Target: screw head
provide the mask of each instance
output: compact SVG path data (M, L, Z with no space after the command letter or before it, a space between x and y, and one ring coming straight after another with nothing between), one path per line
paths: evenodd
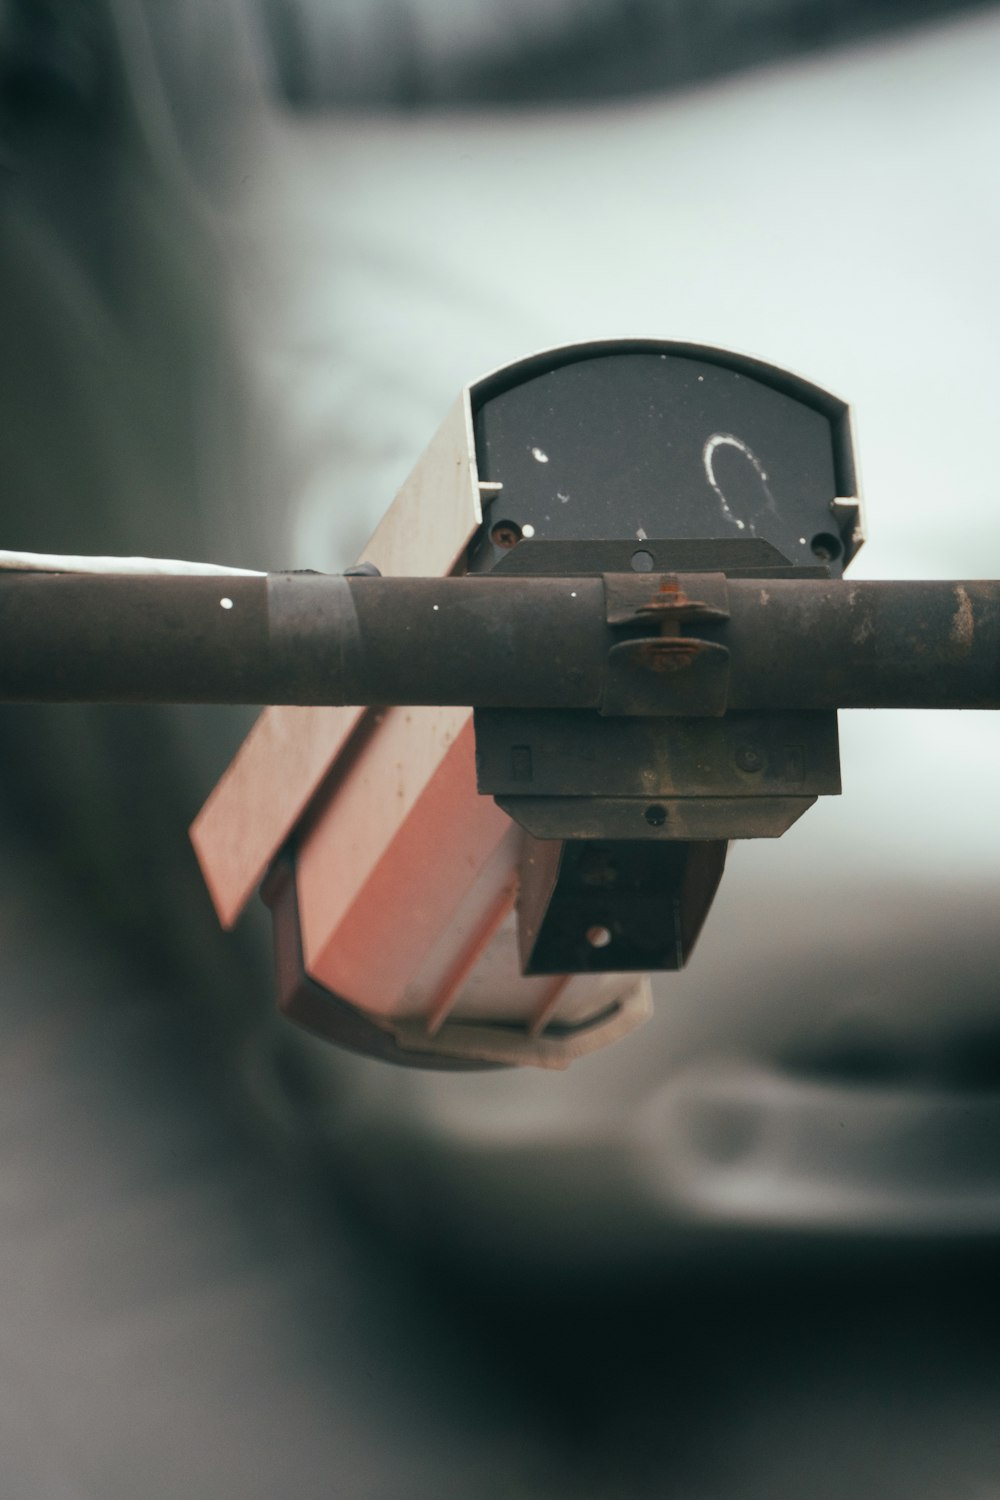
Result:
M509 549L515 546L521 540L523 533L521 527L515 522L508 520L501 520L492 527L491 534L491 539L496 548Z

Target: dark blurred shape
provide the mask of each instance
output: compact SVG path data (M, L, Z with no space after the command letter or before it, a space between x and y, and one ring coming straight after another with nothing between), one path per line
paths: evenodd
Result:
M74 0L4 0L0 7L0 93L5 115L17 114L36 115L71 112L78 117L92 113L107 85L106 55L109 39L101 8Z
M403 107L579 103L670 90L947 15L984 8L983 0L546 0L542 3L499 6L492 0L473 0L460 11L448 0L375 0L367 6L342 7L325 0L260 0L276 64L278 88L289 103L306 110L347 103Z

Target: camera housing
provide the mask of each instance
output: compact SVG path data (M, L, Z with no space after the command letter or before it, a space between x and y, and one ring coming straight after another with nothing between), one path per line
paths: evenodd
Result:
M606 698L600 710L540 709L273 707L266 709L191 830L220 920L231 926L258 884L274 915L280 1004L289 1017L352 1049L415 1066L458 1067L524 1064L559 1067L625 1034L649 1015L648 970L678 968L687 962L722 874L728 839L780 835L821 794L839 792L836 714L725 712L726 651L711 640L711 623L725 617L725 578L838 577L862 541L848 407L800 378L750 358L692 344L624 340L554 349L495 372L464 390L363 551L362 562L384 576L437 577L470 573L562 579L603 574L612 646ZM669 712L654 687L664 671L672 674Z

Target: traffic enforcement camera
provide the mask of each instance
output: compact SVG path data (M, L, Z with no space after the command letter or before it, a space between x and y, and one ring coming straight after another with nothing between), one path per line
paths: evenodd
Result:
M229 927L258 885L274 916L280 1006L289 1017L344 1047L400 1063L441 1068L523 1064L559 1067L630 1032L650 1013L649 970L678 970L688 960L721 877L729 839L780 836L821 795L840 791L836 711L729 709L729 652L711 637L735 580L773 580L838 578L862 541L848 407L787 371L724 351L679 342L618 341L556 349L500 370L465 388L363 551L356 576L426 578L464 575L551 581L604 576L608 626L615 632L601 707L268 707L195 822L191 835L219 916ZM398 619L398 661L431 648Z

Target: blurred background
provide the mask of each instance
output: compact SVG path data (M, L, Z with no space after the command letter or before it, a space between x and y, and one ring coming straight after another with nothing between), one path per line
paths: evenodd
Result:
M738 845L690 970L656 981L656 1017L641 1033L558 1076L423 1077L335 1054L273 1018L267 926L255 912L233 937L218 933L185 834L253 715L211 709L34 709L0 715L0 1494L11 1497L258 1496L433 1497L1000 1497L1000 1374L995 1270L1000 1213L998 726L988 714L842 714L843 797L817 806L779 842ZM856 577L1000 577L996 460L1000 115L1000 8L908 0L213 0L0 0L0 511L4 548L195 557L246 566L338 568L352 560L463 383L544 345L625 334L716 343L795 369L854 403L870 535Z

